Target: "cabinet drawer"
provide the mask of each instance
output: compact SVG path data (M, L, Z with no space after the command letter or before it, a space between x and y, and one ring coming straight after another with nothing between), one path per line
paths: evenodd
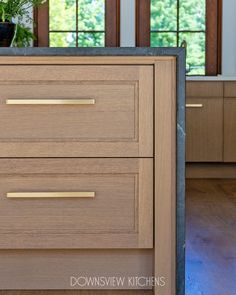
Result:
M187 81L186 86L186 93L187 97L223 97L223 82L207 81L191 81L193 82Z
M5 76L0 78L0 141L1 157L131 157L153 157L153 70L152 66L13 66L0 66Z
M0 232L0 248L4 249L25 248L116 248L152 248L153 244L152 230L153 216L153 159L5 159L1 159L0 164L0 221L1 225Z

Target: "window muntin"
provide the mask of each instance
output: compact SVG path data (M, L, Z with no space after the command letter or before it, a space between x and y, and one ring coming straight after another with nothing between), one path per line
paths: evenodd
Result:
M186 67L188 75L205 75L206 67L206 0L151 0L151 30L150 41L152 47L173 47L180 46L184 42L187 46L187 63Z
M105 46L105 0L49 0L49 47L101 47Z

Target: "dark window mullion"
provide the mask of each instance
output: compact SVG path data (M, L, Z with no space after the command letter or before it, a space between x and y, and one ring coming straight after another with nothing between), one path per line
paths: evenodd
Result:
M88 30L77 30L79 31L73 30L52 30L48 32L53 33L77 33L75 32L82 33L105 33L105 31Z
M177 0L177 37L176 35L177 39L176 37L177 47L179 46L179 22L180 16L179 9L180 5L179 0Z
M204 30L178 30L180 31L174 30L152 30L149 32L154 33L178 33L176 32L181 33L206 33L206 31Z
M206 58L205 57L206 63L205 67L207 75L215 75L220 72L221 58L221 37L222 33L220 24L222 23L222 0L206 0L206 27L205 31L198 33L204 33L206 37L206 48L205 52ZM156 33L150 30L150 0L136 0L136 36L136 46L150 46L150 41L151 33ZM178 39L180 39L180 34L181 32L180 27L178 29L178 33L176 32ZM177 0L180 6L181 6L181 0ZM180 17L180 7L179 8L179 19ZM177 25L179 26L179 20ZM162 0L155 0L160 1Z
M79 35L78 30L78 0L76 0L76 47L78 47L78 36L79 38L78 33Z
M119 39L120 35L119 33L120 15L120 0L105 0L105 30L100 32L101 31L95 31L90 33L100 33L104 34L104 37L106 46L111 47L115 46L116 47L120 45ZM50 31L49 24L49 0L37 9L34 10L34 16L36 21L36 25L34 31L38 39L35 41L35 45L41 47L41 46L46 47L50 46L49 41L49 35L54 31ZM76 36L76 42L75 46L79 46L78 37L79 32L78 27L79 27L78 10L79 2L80 1L76 0L76 30L68 31L70 33L74 33ZM62 33L65 31L57 31L54 33ZM146 2L149 0L143 0Z

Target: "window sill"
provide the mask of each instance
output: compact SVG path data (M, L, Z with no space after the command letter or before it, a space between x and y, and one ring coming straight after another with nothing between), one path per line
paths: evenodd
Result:
M229 76L219 75L217 76L186 76L186 80L189 81L236 81L236 76Z

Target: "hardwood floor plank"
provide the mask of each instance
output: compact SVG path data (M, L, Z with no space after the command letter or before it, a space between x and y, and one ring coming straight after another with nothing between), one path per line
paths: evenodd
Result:
M235 294L236 286L236 191L236 180L222 180L192 179L187 181L187 192L186 196L187 210L187 235L186 280L186 295L231 295Z
M84 291L74 290L76 291L70 290L53 290L55 291L49 290L51 291L0 291L0 295L153 295L153 291L149 290L137 291L130 291L126 290L122 291L115 291L111 290L105 291L106 290L94 291Z

